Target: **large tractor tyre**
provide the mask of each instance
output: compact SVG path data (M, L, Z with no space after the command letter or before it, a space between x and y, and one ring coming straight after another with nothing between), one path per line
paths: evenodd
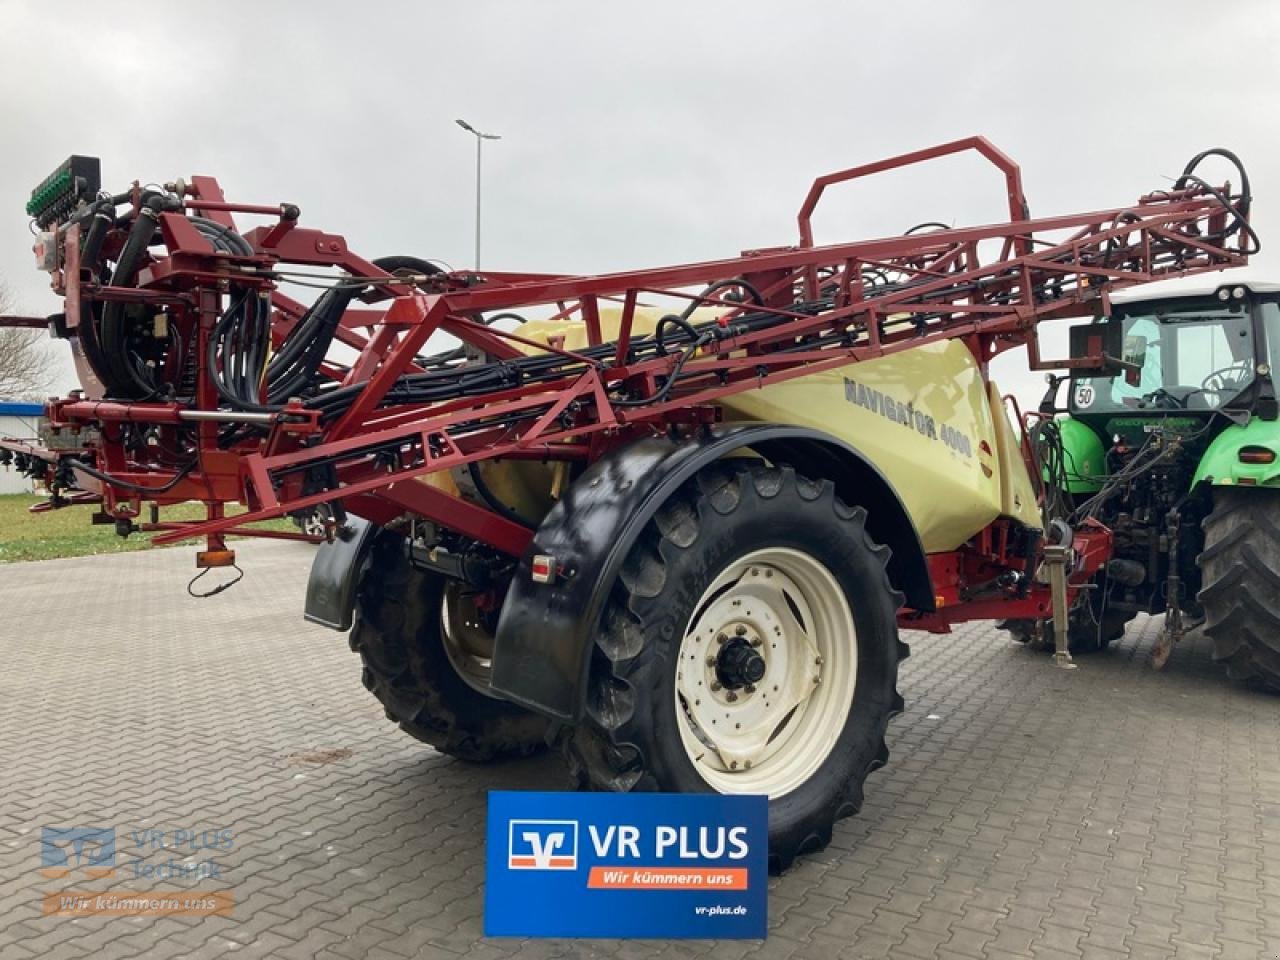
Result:
M363 684L382 704L388 717L406 732L451 756L475 763L529 754L546 745L548 720L486 692L488 662L474 635L481 630L475 611L463 601L460 584L412 567L401 536L382 532L375 541L358 589L350 645L363 659Z
M1256 679L1272 690L1280 693L1280 491L1215 488L1212 513L1204 520L1205 548L1198 558L1203 587L1197 596L1205 611L1205 633L1213 642L1213 658L1225 663L1230 678L1245 680Z
M831 483L800 477L791 468L718 464L701 472L665 503L633 547L612 590L592 653L584 720L567 735L566 756L581 785L601 789L768 795L770 865L775 872L785 869L797 855L822 848L830 841L834 822L861 809L866 775L888 761L884 733L889 719L903 707L896 689L898 665L908 648L897 639L896 612L903 599L886 576L889 548L872 543L865 531L865 511L840 502Z

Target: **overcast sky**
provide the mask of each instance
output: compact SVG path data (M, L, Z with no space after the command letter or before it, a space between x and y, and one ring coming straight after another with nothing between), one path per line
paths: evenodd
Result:
M1280 6L1273 2L897 2L395 3L61 3L54 0L0 0L0 226L0 275L27 313L53 313L59 305L33 267L23 206L32 187L71 152L101 156L105 186L213 173L238 200L299 203L304 223L345 234L354 249L369 256L408 252L469 267L473 240L474 141L453 123L459 116L504 138L485 147L484 264L495 268L595 272L724 257L746 248L795 242L795 211L815 174L979 132L1020 161L1033 216L1131 204L1142 193L1166 185L1195 151L1218 144L1238 151L1252 174L1263 267L1279 265L1280 225ZM817 223L820 243L890 235L927 218L968 225L1002 218L1000 179L976 160L957 159L844 191ZM1018 373L1016 358L1000 367L1002 385L1034 398L1041 377Z

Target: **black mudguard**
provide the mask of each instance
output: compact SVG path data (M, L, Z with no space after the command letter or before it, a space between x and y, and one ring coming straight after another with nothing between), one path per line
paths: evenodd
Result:
M349 630L352 625L355 596L361 572L377 527L368 521L351 516L332 541L319 545L315 554L307 587L304 615L305 619L337 630Z
M537 712L571 723L580 715L592 642L607 596L632 545L663 502L702 467L746 447L775 463L788 463L805 476L832 479L842 500L868 509L867 530L873 539L892 548L889 578L906 596L908 605L923 612L934 610L934 595L924 550L907 512L889 481L854 448L820 431L784 425L742 424L717 427L695 438L674 441L666 437L644 439L610 453L586 470L545 518L517 570L502 609L495 642L492 683L496 692ZM550 555L559 566L555 582L541 585L530 578L533 555Z

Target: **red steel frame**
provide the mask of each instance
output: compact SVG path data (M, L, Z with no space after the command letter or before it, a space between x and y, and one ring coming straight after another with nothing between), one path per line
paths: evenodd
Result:
M717 401L732 394L946 339L962 338L983 367L1000 351L1026 344L1035 367L1082 365L1089 361L1041 362L1033 327L1043 320L1108 310L1107 291L1164 277L1242 265L1247 259L1243 236L1234 246L1221 238L1229 218L1247 216L1247 207L1229 210L1202 185L1147 194L1135 206L1031 220L1016 164L980 136L819 177L799 211L800 245L747 251L731 259L596 276L496 272L440 274L429 280L429 293L392 278L348 249L342 236L299 226L297 207L229 203L213 178L193 177L183 206L232 227L232 213L273 216L275 223L246 232L254 257L219 255L180 212L158 218L168 254L152 259L137 288L113 288L80 276L77 227L67 229L54 287L65 296L67 324L73 329L84 299L147 303L190 316L206 337L219 314L226 282L252 286L271 293L274 344L281 343L306 309L277 290L272 271L290 265L337 268L353 276L382 281L366 304L347 310L336 338L358 354L346 368L330 359L323 371L346 385L365 384L351 407L328 424L298 401L273 417L267 438L219 450L216 423L197 422L199 466L163 493L142 495L79 473L74 502L100 501L109 518L138 517L143 499L163 504L199 499L208 505L207 520L151 526L159 543L206 536L205 563L226 562L225 535L246 532L245 525L340 498L348 511L385 523L408 512L513 555L524 552L531 531L477 504L414 481L418 477L482 460L522 458L587 461L638 435L715 421ZM984 155L1005 176L1009 222L816 247L810 219L827 186L968 150ZM444 330L498 361L523 356L524 339L477 322L484 312L540 308L584 322L590 344L601 345L600 302L621 304L621 325L611 363L552 348L581 362L562 378L429 405L386 405L385 398L434 333ZM931 558L940 611L911 617L913 625L942 630L959 618L1047 616L1047 593L1039 587L1017 594L972 589L1021 564L998 521L960 551ZM133 455L108 439L113 425L144 422L175 431L193 412L179 403L103 401L77 394L48 404L47 416L56 432L99 426L104 432L91 449L51 450L4 440L0 446L48 461L51 479L60 456L94 457L98 468L123 481L156 487L175 478L177 468ZM722 338L688 361L666 399L641 406L618 406L612 398L622 388L634 396L653 396L679 360L675 353L632 362L629 356L637 305L655 296L719 308ZM693 292L730 277L747 281L762 294L763 305ZM1080 533L1077 546L1095 570L1109 547L1105 530ZM320 464L332 469L339 486L303 495L302 473ZM778 324L745 333L733 320L745 312L774 314ZM200 365L195 409L217 410L217 398ZM809 301L826 292L831 306L815 314L791 310L798 292ZM912 283L883 289L867 281L876 273ZM249 513L227 518L222 507L231 501L248 504ZM801 350L804 340L834 334L841 338Z

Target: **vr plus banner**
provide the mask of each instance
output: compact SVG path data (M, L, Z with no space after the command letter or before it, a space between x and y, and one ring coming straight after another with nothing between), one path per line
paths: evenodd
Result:
M759 796L510 792L489 793L486 862L485 934L489 936L652 937L764 939L767 925L767 798Z

